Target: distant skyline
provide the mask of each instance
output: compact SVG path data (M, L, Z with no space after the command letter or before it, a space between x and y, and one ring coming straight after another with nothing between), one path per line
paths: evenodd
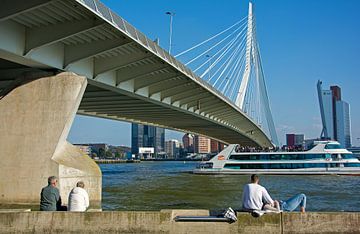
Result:
M279 139L282 144L286 144L285 133L292 133L305 134L306 139L319 137L322 127L316 89L317 80L322 80L324 88L337 84L342 90L342 99L350 104L352 141L353 145L360 146L360 121L359 94L360 62L358 58L360 54L360 13L360 1L355 0L345 1L308 0L294 1L276 0L270 1L258 0L254 2L255 8L257 37L261 50L266 82L272 111ZM173 42L172 53L176 54L204 40L226 28L247 15L248 1L233 0L221 1L214 0L210 1L201 0L197 1L183 0L174 1L156 0L150 1L130 0L105 0L104 3L133 25L152 39L159 38L161 47L168 49L169 31L169 16L164 13L170 11L175 13L173 24ZM75 120L68 138L71 143L101 142L117 145L131 145L131 123L81 116L77 116ZM166 131L166 139L181 139L182 133L171 131Z

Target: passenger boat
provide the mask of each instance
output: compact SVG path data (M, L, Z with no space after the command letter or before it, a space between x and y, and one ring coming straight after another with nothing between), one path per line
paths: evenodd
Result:
M193 173L198 174L278 174L297 175L301 174L306 175L323 175L327 174L344 175L360 175L360 160L354 156L351 152L344 148L336 141L314 141L314 147L307 151L289 152L284 151L266 152L239 152L239 145L230 145L210 160L199 164Z

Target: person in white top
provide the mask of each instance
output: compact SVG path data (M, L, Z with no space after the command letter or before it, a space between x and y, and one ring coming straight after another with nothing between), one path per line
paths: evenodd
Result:
M279 205L278 201L272 199L267 191L263 186L259 185L259 177L255 174L254 173L251 177L251 183L245 185L243 191L243 209L248 210L263 210L265 205L267 209L272 207L273 208L278 209Z
M259 178L255 173L251 177L251 183L244 186L243 195L243 209L249 211L269 210L274 211L280 211L282 210L292 212L298 207L300 207L300 212L305 212L306 202L306 195L302 193L296 195L285 201L278 201L272 199L267 191L263 186L259 185Z
M88 194L84 188L85 186L83 182L81 181L77 182L77 183L75 188L73 188L69 195L68 204L68 210L71 211L86 211L86 210L89 206L89 198Z

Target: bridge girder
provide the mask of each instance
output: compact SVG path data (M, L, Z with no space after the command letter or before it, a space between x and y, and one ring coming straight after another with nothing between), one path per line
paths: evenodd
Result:
M88 85L78 112L81 114L154 125L208 136L226 143L244 143L251 145L271 146L272 144L263 131L238 108L226 98L197 76L193 72L116 14L102 5L95 6L84 0L27 0L18 5L19 0L5 0L0 10L0 61L9 61L36 69L51 69L63 71L70 71L88 78ZM12 81L0 77L0 89L9 85ZM205 127L194 127L193 122ZM141 111L152 114L142 116ZM121 111L115 113L116 108ZM94 1L95 5L101 3Z

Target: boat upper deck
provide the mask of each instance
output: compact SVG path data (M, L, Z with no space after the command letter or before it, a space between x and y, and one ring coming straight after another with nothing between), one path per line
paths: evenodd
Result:
M297 154L295 155L304 154L347 154L351 155L353 153L346 149L341 146L338 142L334 141L316 141L311 149L305 151L303 147L294 147L272 148L262 148L248 147L244 147L237 145L234 146L231 154L244 155L256 155L265 154L269 155L290 154Z

